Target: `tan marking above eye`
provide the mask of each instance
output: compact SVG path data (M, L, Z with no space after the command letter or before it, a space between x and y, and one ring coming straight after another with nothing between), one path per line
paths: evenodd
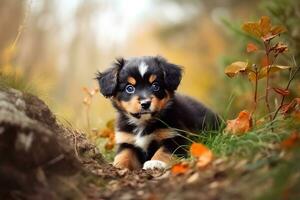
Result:
M136 79L130 76L127 78L127 80L130 84L135 85L136 83Z
M152 83L156 80L157 76L152 74L149 78L149 82Z

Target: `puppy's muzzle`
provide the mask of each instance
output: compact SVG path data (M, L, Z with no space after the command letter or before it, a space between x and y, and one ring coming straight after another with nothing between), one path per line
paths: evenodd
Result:
M149 99L144 99L146 100L142 100L140 101L141 107L143 110L148 110L149 109L151 104L151 100Z

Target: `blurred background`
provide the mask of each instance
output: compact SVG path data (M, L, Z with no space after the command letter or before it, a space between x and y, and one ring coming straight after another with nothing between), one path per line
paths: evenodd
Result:
M299 26L300 10L299 1L295 0L254 1L238 0L191 0L187 1L173 0L42 0L0 0L0 50L1 54L0 67L2 78L10 77L5 81L13 87L27 91L37 95L45 101L55 113L60 121L64 123L70 123L73 127L84 130L88 128L87 113L89 117L89 128L99 128L104 126L106 122L114 117L114 112L110 102L99 94L94 95L88 104L83 102L87 95L83 89L85 87L91 90L98 87L97 83L94 79L97 70L102 71L108 67L116 57L129 57L147 55L161 55L174 63L184 66L185 71L182 83L179 88L179 92L190 95L199 100L223 115L234 116L238 110L245 109L251 100L252 90L250 83L239 78L232 80L225 76L224 71L225 66L234 60L245 60L248 56L245 49L246 37L241 30L241 24L245 21L258 20L262 14L270 16L274 24L279 23L285 25L288 29L288 33L284 35L284 40L289 43L289 52L286 58L281 60L282 64L293 64L290 56L295 55L296 60L299 60L300 31ZM293 87L295 93L300 90L300 85L297 81Z

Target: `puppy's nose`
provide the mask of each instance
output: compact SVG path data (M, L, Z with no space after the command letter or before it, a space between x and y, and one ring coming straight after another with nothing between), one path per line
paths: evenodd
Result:
M140 103L142 108L146 110L147 109L149 108L151 104L151 100L141 100L141 102Z

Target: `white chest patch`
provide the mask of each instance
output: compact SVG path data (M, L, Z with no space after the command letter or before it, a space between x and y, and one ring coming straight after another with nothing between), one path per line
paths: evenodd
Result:
M135 145L139 147L145 151L147 151L148 148L150 143L153 139L153 135L152 134L143 136L137 135L135 138Z
M142 62L138 67L140 73L142 77L143 77L145 73L146 73L148 69L148 65L144 62Z

